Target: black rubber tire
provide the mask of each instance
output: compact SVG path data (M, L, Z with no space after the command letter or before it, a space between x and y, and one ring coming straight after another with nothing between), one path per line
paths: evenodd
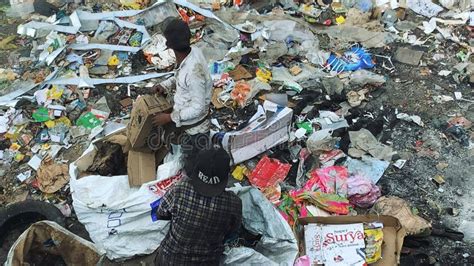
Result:
M32 200L27 200L20 202L11 204L4 207L0 208L0 245L3 244L3 236L5 236L10 229L23 226L28 223L31 224L38 221L45 220L53 221L64 227L65 225L65 218L59 209L53 205L45 202ZM29 227L28 224L25 229Z

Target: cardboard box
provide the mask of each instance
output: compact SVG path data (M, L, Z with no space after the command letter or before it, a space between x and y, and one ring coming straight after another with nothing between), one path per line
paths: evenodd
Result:
M279 108L273 112L267 112L256 119L244 128L238 131L230 132L224 134L222 141L223 148L230 154L233 164L238 164L266 151L288 140L292 118L292 109L286 107L282 108Z
M147 138L152 130L153 126L151 121L154 114L165 112L171 112L172 107L164 97L159 95L143 95L137 99L132 109L130 121L128 125L127 132L127 136L130 142L133 149L139 148L143 148L146 144Z
M139 151L130 150L128 154L127 171L130 186L140 186L145 183L152 181L156 179L156 164L155 153L150 153Z
M403 241L406 234L405 230L401 225L398 219L392 216L380 215L382 216L373 215L341 216L319 217L307 217L298 219L297 224L296 235L300 252L300 256L306 255L306 251L304 235L304 228L303 226L311 223L328 224L345 224L371 222L381 222L384 226L383 231L384 237L382 249L382 259L371 265L382 266L389 266L398 265L400 261L401 250L403 245Z

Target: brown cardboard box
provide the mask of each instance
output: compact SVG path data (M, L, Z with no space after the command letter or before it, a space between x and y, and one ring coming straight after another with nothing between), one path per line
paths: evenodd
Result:
M156 169L155 153L151 152L150 153L139 151L130 150L128 154L127 170L129 181L129 186L140 186L145 183L152 181L156 179Z
M127 132L127 136L130 142L133 149L142 148L146 145L146 141L151 131L153 126L151 121L154 114L162 112L167 112L171 111L172 107L163 96L157 95L143 95L137 99L132 109L130 121L128 125Z
M306 252L304 236L304 230L303 226L310 223L329 224L348 224L353 223L376 222L382 222L384 226L383 230L384 238L382 248L382 259L371 265L382 266L389 266L398 265L400 261L401 250L403 245L403 241L406 234L398 219L392 216L380 215L364 215L366 216L359 215L357 216L341 216L319 217L313 217L299 218L297 224L298 226L296 232L297 239L300 252L300 256L304 256Z

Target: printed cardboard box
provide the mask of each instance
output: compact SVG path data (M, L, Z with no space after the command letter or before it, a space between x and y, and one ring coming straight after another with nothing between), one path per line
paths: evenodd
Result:
M127 132L127 136L130 142L132 149L142 148L146 146L148 136L152 130L153 126L151 121L154 114L162 112L171 112L172 107L164 97L159 95L143 95L137 99L132 109L130 121L128 125Z
M371 265L380 266L389 266L398 265L400 261L401 250L403 245L403 240L406 234L405 230L401 225L398 219L392 216L380 215L382 216L373 215L341 216L319 217L307 217L298 219L297 223L296 234L300 252L300 256L306 255L306 251L304 233L304 225L313 223L326 224L347 224L375 222L379 222L383 223L383 230L384 238L382 248L382 259Z

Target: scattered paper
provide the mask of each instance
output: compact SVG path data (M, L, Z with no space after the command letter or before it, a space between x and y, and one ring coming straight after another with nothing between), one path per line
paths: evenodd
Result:
M35 155L29 160L28 165L34 169L36 171L38 170L41 164L42 160L39 156Z
M450 75L452 71L446 70L442 70L437 74L440 76L446 76Z
M414 12L419 14L430 18L434 16L435 16L442 11L444 11L442 7L434 3L430 0L407 0L407 7L414 11Z
M458 99L462 99L462 93L458 91L454 92L455 99L460 100Z
M175 73L171 72L167 72L165 73L151 73L142 75L123 77L107 79L91 78L61 78L47 81L46 84L67 85L78 85L86 83L87 84L97 85L102 84L131 84L150 79L162 77L172 75Z
M405 113L400 113L396 115L397 119L403 120L409 122L413 122L422 127L424 126L424 123L422 121L420 116L414 115L409 115Z
M31 177L31 175L32 171L30 170L23 172L17 175L17 178L21 181L19 182L23 182L30 177Z
M54 193L60 189L69 182L69 175L68 170L69 168L67 164L51 164L47 165L43 164L39 169L37 173L38 186L41 191L47 193Z
M400 159L396 161L393 165L399 169L402 169L407 161L408 160Z

